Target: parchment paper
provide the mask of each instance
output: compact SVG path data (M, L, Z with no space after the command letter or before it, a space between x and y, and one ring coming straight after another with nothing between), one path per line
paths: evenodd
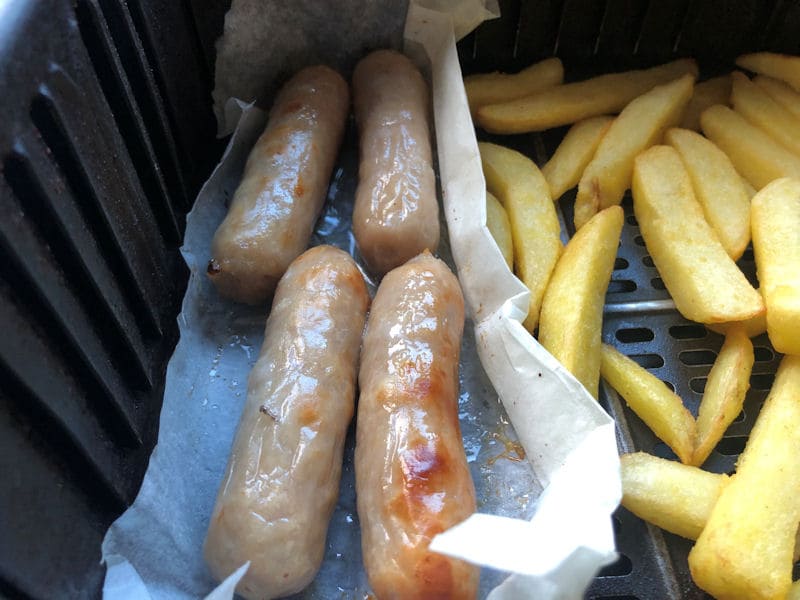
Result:
M612 421L582 387L520 326L527 306L527 290L508 270L485 225L484 183L457 60L453 22L447 13L411 5L405 31L406 53L423 61L432 81L441 184L452 255L444 232L440 255L453 266L454 257L473 322L467 322L462 350L460 412L462 432L479 501L479 514L434 540L434 548L487 566L481 573L481 598L579 598L598 568L616 558L610 516L620 499L619 467ZM231 100L217 113L227 116L222 128L239 123L220 164L203 188L189 217L183 253L192 274L179 319L181 338L169 365L158 443L135 504L110 527L103 544L103 559L108 567L103 596L110 598L197 598L215 587L201 558L202 544L245 394L247 376L259 353L267 310L236 305L220 299L204 275L210 240L237 185L245 158L266 120L262 110ZM369 591L362 569L352 464L353 440L348 439L339 501L330 526L324 564L314 583L299 598L361 598ZM317 225L312 244L331 243L349 251L360 261L349 228L357 169L357 140L350 124L324 212ZM428 0L438 9L455 7L461 35L490 14L480 0ZM247 37L249 29L264 31L283 24L233 14L255 0L236 0L226 22L226 36ZM229 599L237 579L234 574L213 593L214 600ZM362 8L358 1L337 6L340 13ZM258 49L257 42L239 44L244 54ZM275 72L270 72L255 86L275 82ZM302 2L295 4L295 18L303 16ZM229 66L247 63L241 54Z

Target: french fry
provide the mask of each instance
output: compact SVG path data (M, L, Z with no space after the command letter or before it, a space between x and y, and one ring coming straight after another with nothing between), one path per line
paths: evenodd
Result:
M787 600L800 600L800 581L798 581L793 583L788 596L787 595Z
M752 214L753 245L758 277L767 307L766 322L768 335L775 349L779 352L800 355L800 180L788 179L779 179L768 185L755 196L752 202Z
M696 427L694 418L684 405L680 397L673 393L662 381L632 360L604 343L601 352L601 375L623 398L631 409L650 427L653 432L671 448L684 464L688 464L691 460L693 451Z
M661 458L642 452L621 455L620 459L623 496L622 505L641 518L665 530L695 541L706 525L713 508L729 479L728 475L711 473L692 466ZM795 541L793 562L800 560L800 528L798 528Z
M732 77L733 84L732 88L731 99L734 109L752 123L764 131L774 139L796 155L800 156L800 120L757 85L740 72L733 72Z
M622 207L611 207L595 215L567 244L554 270L543 299L539 327L539 342L575 376L593 397L597 398L600 373L600 355L602 320L604 300L616 257L624 216Z
M513 270L513 245L510 221L506 212L502 205L495 196L487 191L486 196L487 227L498 246L510 270Z
M577 185L584 170L591 160L602 138L613 121L612 117L602 116L587 119L579 122L571 127L548 162L542 168L542 172L548 182L553 200L557 200L568 190Z
M752 124L739 114L725 106L715 105L704 112L701 116L702 132L723 151L730 159L737 171L747 179L755 189L760 189L775 179L783 177L793 177L800 178L800 159L760 129Z
M665 85L658 86L632 101L613 122L600 143L594 156L581 177L575 204L574 219L576 230L581 227L601 209L620 204L626 190L630 187L634 160L639 153L660 141L665 130L677 123L691 95L694 79L693 75L687 75Z
M515 74L509 74L497 72L471 75L464 78L464 84L471 113L474 118L478 108L485 105L505 102L530 95L545 89L561 84L563 80L563 66L561 60L557 58L549 58L532 65Z
M756 195L757 191L746 178L740 176L741 181L746 192L748 197L748 199L752 201L752 198Z
M737 470L723 490L688 559L692 577L699 587L718 598L786 598L792 584L793 556L800 513L800 356L787 356L783 358L770 393L760 413L737 465Z
M730 75L724 75L696 83L692 97L688 103L679 126L682 128L695 131L699 131L700 127L700 115L706 109L716 104L729 104L731 89L731 80Z
M800 119L800 93L791 88L790 86L783 82L768 76L759 75L753 81L773 99L789 111L796 117Z
M743 321L764 312L764 303L760 294L753 288L722 246L719 239L705 219L701 208L694 196L690 179L676 150L668 146L655 146L636 157L633 179L634 212L647 248L656 267L681 314L687 319L703 323Z
M759 336L767 331L766 318L766 311L756 316L741 322L718 323L710 324L706 324L707 328L719 334L725 335L735 328L740 328L749 338L753 338Z
M739 176L729 158L708 139L697 133L684 129L674 128L665 133L665 141L677 150L690 177L695 197L700 204L707 221L715 231L729 256L734 260L741 258L750 240L750 200Z
M621 455L622 505L641 518L677 535L694 540L700 535L722 490L728 482L728 476L708 472L695 467L657 457L641 452Z
M483 106L477 110L477 122L485 130L492 133L522 133L543 130L562 125L571 124L590 117L619 112L631 101L656 86L669 82L686 74L691 74L696 77L698 72L696 63L689 59L683 59L645 70L608 74L582 81L554 87L529 96L508 102Z
M726 336L725 341L709 373L700 405L697 419L696 442L692 461L693 465L702 466L729 426L741 411L748 388L754 360L753 344L742 328L733 328Z
M502 203L510 220L514 253L515 272L531 292L529 313L524 324L531 333L537 325L543 296L553 270L563 248L560 238L560 225L547 183L537 166L529 159L516 151L490 143L480 143L479 148L488 190Z
M749 71L768 76L785 82L798 91L800 91L800 57L779 54L766 52L759 52L740 56L736 60L736 64L740 67Z

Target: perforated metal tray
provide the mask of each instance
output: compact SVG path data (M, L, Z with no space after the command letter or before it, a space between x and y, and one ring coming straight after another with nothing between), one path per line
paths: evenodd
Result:
M567 79L578 79L605 72L650 66L682 56L693 56L699 59L702 78L731 70L735 56L748 51L766 49L798 54L798 39L790 40L780 34L785 26L800 17L800 3L733 2L722 4L669 0L662 2L525 2L501 1L502 19L486 23L458 45L464 73L498 70L514 71L546 56L557 55L564 61ZM649 255L634 216L629 192L623 203L625 218L619 250L604 309L603 341L613 345L659 377L681 397L689 410L696 416L707 376L725 338L683 318L677 311ZM601 571L587 592L587 599L620 599L709 598L691 580L686 559L693 543L648 524L621 507L613 517L619 560ZM771 386L780 359L765 334L753 339L755 362L744 408L702 468L719 473L731 473ZM621 452L643 451L666 458L677 458L627 406L604 381L601 385L601 404L618 423L618 444ZM541 167L549 158L568 129L563 127L536 134L497 136L478 131L479 139L511 147L530 157ZM572 208L576 192L572 190L558 201L559 215L569 236L573 235ZM752 283L757 284L752 249L748 249L737 264ZM800 576L800 562L795 567L795 580Z

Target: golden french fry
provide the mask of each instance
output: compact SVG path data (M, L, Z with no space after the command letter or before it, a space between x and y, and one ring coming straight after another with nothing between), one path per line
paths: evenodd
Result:
M783 358L770 393L758 417L744 450L737 463L737 470L723 490L688 559L692 577L699 587L718 598L786 598L792 584L793 555L800 512L800 356L787 356Z
M800 159L760 129L753 125L738 113L725 106L715 105L704 112L701 116L701 124L704 134L722 150L730 159L737 171L747 179L756 189L760 189L775 179L782 177L800 177Z
M776 101L760 87L751 81L742 72L733 72L732 77L733 84L731 99L735 111L739 113L757 127L761 129L786 148L800 157L800 120Z
M695 467L657 457L641 452L621 455L622 505L641 518L677 535L694 540L700 535L721 492L728 480L728 476L708 472Z
M548 182L553 200L557 200L568 190L577 185L584 170L591 160L602 138L608 129L614 118L606 116L588 118L579 122L571 127L548 162L542 168L542 172Z
M798 581L793 583L788 596L787 595L787 600L800 600L800 581Z
M696 429L695 420L683 404L682 400L654 375L609 345L603 344L601 352L601 375L623 398L629 407L650 427L653 432L671 448L684 464L688 464L692 457Z
M560 238L560 225L547 183L537 166L529 159L516 151L490 143L480 143L479 148L488 190L502 203L510 220L514 253L515 271L531 293L529 314L523 324L532 333L537 324L543 296L553 270L563 247Z
M741 322L718 323L712 324L706 324L707 328L717 333L725 335L733 329L741 329L749 338L753 338L759 336L767 331L766 318L766 311L756 316Z
M677 150L690 177L695 197L700 204L707 221L715 231L729 256L735 261L742 256L750 240L750 200L739 175L728 157L708 139L697 133L684 129L674 128L665 133L665 141Z
M758 276L767 307L766 322L768 335L775 349L779 352L800 355L800 180L786 178L774 181L759 192L753 199L751 213L754 252Z
M731 80L730 75L724 75L696 83L694 89L692 97L687 105L679 126L682 128L696 131L700 131L700 115L708 108L716 104L729 104L731 89Z
M613 122L602 139L594 156L586 168L581 178L575 203L574 220L576 229L580 228L598 211L609 206L620 204L626 190L630 188L634 159L639 153L660 141L665 130L677 123L691 95L694 79L691 74L664 85L658 86L632 101Z
M539 324L539 342L575 376L593 397L597 398L600 373L600 353L603 310L605 295L613 269L624 219L622 207L609 207L596 215L570 240L559 259L544 295Z
M502 205L495 196L487 191L486 196L487 227L498 246L509 268L513 271L513 245L510 221L506 212Z
M590 117L619 112L635 98L647 92L657 85L661 85L687 74L691 74L696 77L698 72L696 63L689 59L683 59L645 70L608 74L582 81L554 87L523 98L508 102L483 106L477 110L477 122L485 130L494 133L522 133L543 130L562 125L571 124Z
M700 405L697 420L696 441L692 463L698 467L704 463L729 426L741 411L748 388L754 360L753 344L742 328L733 328L726 336L723 346L709 373Z
M532 65L515 74L509 74L497 72L471 75L464 78L464 84L471 113L474 117L478 108L485 105L505 102L527 96L562 83L564 70L561 60L557 58L549 58Z
M800 118L800 93L791 88L790 86L783 82L768 76L759 75L753 81L773 99L794 115L795 117Z
M757 192L757 191L746 178L740 176L741 181L749 200L753 198Z
M706 222L701 208L694 196L690 179L676 150L668 146L655 146L636 157L633 179L634 212L647 248L656 267L681 314L688 319L703 323L742 321L764 312L764 301L726 252L710 225Z
M759 52L740 56L736 60L736 64L740 67L749 71L768 76L788 83L795 90L800 91L800 57L766 52Z

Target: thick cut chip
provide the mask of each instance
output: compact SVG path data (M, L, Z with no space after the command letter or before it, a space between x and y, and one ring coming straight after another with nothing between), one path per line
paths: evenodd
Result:
M745 320L764 312L764 303L758 291L753 288L722 246L717 235L706 221L701 208L694 196L690 179L676 150L668 146L656 146L639 155L636 160L633 179L634 212L648 251L678 309L685 318L702 323L718 323Z
M787 83L796 90L800 92L800 57L766 52L743 55L737 58L736 63L741 68L763 75L769 76Z
M722 150L730 159L737 171L747 179L755 189L760 189L775 179L783 177L793 177L800 178L800 159L766 133L748 121L735 111L725 106L715 105L704 112L701 116L701 124L704 134Z
M744 330L740 328L733 328L728 335L709 373L700 405L697 419L696 442L692 464L699 466L704 463L731 423L740 414L748 388L754 360L753 345Z
M695 541L704 527L721 492L728 480L727 476L708 472L695 467L657 457L641 452L621 456L621 472L623 496L622 505L638 516L668 531Z
M645 70L608 74L582 81L554 87L523 98L508 102L483 106L477 111L477 122L485 130L494 133L521 133L545 130L554 127L571 124L590 117L619 112L632 100L659 85L664 84L687 74L697 76L698 71L696 63L688 58L676 61Z
M768 335L775 349L779 352L800 355L800 180L790 179L781 179L773 182L758 193L752 201L752 219L753 245L758 277L767 307L766 322Z
M734 72L732 76L733 83L731 99L735 111L739 113L756 126L764 131L774 139L796 155L800 156L800 120L775 100L765 91L740 72Z
M601 375L623 398L631 409L649 426L652 431L672 449L682 462L688 464L692 457L695 435L695 419L685 407L680 397L675 394L657 377L612 347L604 344L601 351Z
M738 460L736 472L725 487L713 509L706 525L689 555L689 564L692 576L697 585L719 599L765 599L786 598L792 584L793 556L800 513L800 356L784 356L777 373L774 384L751 433L744 451Z
M800 118L800 94L785 83L776 79L766 76L759 75L753 81L771 97L777 102L792 113L795 117Z
M495 196L487 191L486 197L487 227L498 246L509 268L513 270L513 245L510 221L505 210L502 205Z
M529 159L516 151L490 143L480 143L479 147L488 190L503 204L511 224L515 271L531 293L529 313L523 325L532 333L537 324L543 296L553 270L563 247L560 238L560 225L547 183L537 166Z
M575 204L574 220L576 229L581 227L601 209L620 204L626 190L630 188L634 160L639 153L660 141L665 130L677 123L692 93L694 78L690 74L679 79L655 88L632 101L613 122L602 139L594 156L581 177Z
M602 138L608 129L614 118L606 116L600 116L580 121L571 127L551 158L542 168L542 172L548 182L553 200L557 200L568 190L577 185L583 172L591 160Z
M706 219L715 231L729 256L734 260L741 257L750 240L750 199L740 177L727 155L706 138L692 131L676 128L668 131L665 136L666 142L677 150L690 177L695 197L700 204Z
M539 342L575 376L593 397L598 398L602 320L605 295L613 269L624 219L622 207L611 207L595 215L569 242L557 264L545 293L541 311L539 327Z
M497 72L471 75L464 78L464 84L471 113L474 117L478 108L485 105L505 102L530 95L545 89L561 84L563 80L563 66L561 60L557 58L549 58L532 65L515 74L509 74Z
M692 96L685 110L679 126L686 129L697 131L700 129L700 115L708 108L716 104L729 104L731 88L731 80L730 75L725 75L696 83Z

